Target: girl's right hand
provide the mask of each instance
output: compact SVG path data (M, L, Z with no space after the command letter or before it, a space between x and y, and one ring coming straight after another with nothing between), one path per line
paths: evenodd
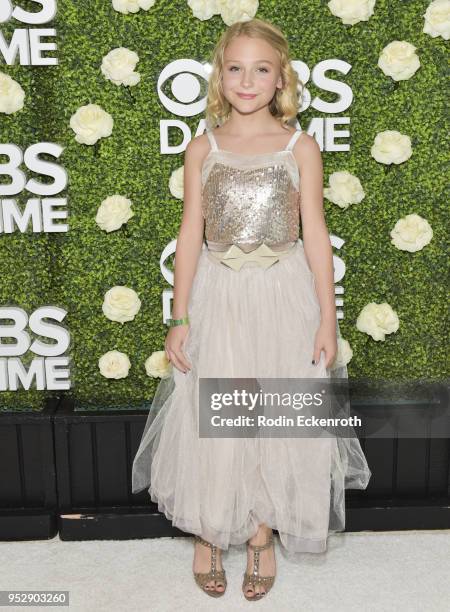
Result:
M169 360L176 368L184 373L191 369L191 365L187 360L183 350L184 342L187 336L190 327L188 323L181 325L177 325L170 328L165 341L165 349L166 355Z

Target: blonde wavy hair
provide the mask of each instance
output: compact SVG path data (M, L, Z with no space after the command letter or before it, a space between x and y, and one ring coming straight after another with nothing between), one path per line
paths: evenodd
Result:
M234 38L243 35L251 37L264 39L278 52L280 59L280 68L283 85L281 89L277 88L273 98L269 105L269 112L283 124L287 124L294 120L299 110L299 100L301 100L304 85L291 65L290 61L289 44L282 31L269 22L256 18L244 22L236 22L223 32L213 51L211 63L212 69L208 85L207 102L205 114L207 124L210 129L223 124L230 116L232 107L223 94L222 83L224 56L225 49Z

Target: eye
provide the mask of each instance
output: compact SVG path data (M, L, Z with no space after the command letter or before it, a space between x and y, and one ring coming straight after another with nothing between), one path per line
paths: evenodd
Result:
M270 72L269 71L268 69L264 67L261 67L257 69L265 72L266 73ZM233 72L235 68L239 70L239 67L237 66L232 66L228 69Z

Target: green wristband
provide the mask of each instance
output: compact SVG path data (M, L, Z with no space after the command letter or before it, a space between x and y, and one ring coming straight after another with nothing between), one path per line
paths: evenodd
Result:
M188 315L186 315L186 316L180 319L176 319L170 318L167 320L167 324L170 328L171 327L179 325L188 324L189 322Z

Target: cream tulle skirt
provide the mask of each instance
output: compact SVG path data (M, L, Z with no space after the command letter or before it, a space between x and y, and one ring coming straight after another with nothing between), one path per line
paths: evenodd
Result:
M214 260L205 248L201 252L191 291L188 309L190 326L183 349L192 368L185 374L174 367L171 377L161 380L154 397L132 469L133 493L148 489L151 499L174 525L184 531L199 535L223 549L243 543L255 533L262 522L277 530L286 553L326 551L328 534L345 529L345 488L366 489L371 474L357 437L291 438L200 438L198 432L198 377L275 378L347 377L346 366L331 370L325 369L323 353L318 365L311 365L315 334L320 322L320 309L313 277L306 260L302 244L299 240L291 254L266 270L249 262L238 272Z

